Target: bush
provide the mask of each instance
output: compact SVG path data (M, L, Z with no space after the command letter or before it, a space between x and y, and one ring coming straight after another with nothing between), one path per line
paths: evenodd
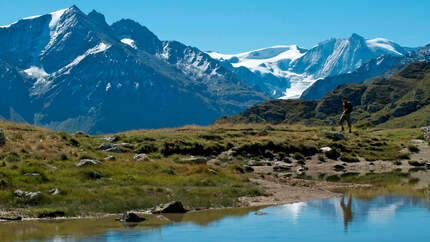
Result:
M408 145L408 150L411 152L416 152L414 153L419 152L419 148L417 146L413 145Z
M325 156L329 159L337 160L341 155L337 150L333 149L327 152L325 152Z
M359 162L359 159L356 157L348 154L344 154L339 158L343 161L349 163Z
M304 155L299 152L295 152L293 156L293 158L299 161L301 161L305 160L305 159Z
M322 161L320 162L325 162L326 161L324 156L322 155L318 155L318 160Z

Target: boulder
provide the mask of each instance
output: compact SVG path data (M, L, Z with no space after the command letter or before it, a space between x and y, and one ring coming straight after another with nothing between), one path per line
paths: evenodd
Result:
M323 130L321 131L325 136L326 137L335 141L340 140L344 140L346 139L344 135L342 133L334 131Z
M116 157L111 155L106 157L103 159L106 161L111 161L116 160Z
M319 149L321 150L321 151L325 153L325 152L329 152L333 149L329 147L323 147Z
M154 208L153 208L151 212L154 214L167 213L184 213L188 211L185 209L180 201L175 201L169 203L160 205Z
M6 141L6 139L4 133L2 129L0 129L0 145L4 145Z
M123 153L124 151L122 149L115 145L114 147L113 145L113 147L106 150L104 151L108 152L119 153Z
M104 140L110 142L114 142L118 140L118 137L116 136L111 136L103 138Z
M135 149L135 146L129 143L119 143L121 144L116 144L125 148L131 149Z
M427 127L422 127L421 130L422 133L424 138L426 141L430 141L430 126L425 126Z
M60 194L60 190L57 188L53 188L49 190L49 192L51 195L55 195Z
M117 146L119 145L113 145L109 143L105 143L101 144L98 148L100 150L106 151L107 152L122 153L123 151L122 149Z
M252 168L252 167L248 165L244 165L244 171L247 172L254 172L254 168Z
M23 191L18 189L14 191L14 195L18 198L22 199L31 200L39 198L42 196L42 192L41 191L35 192Z
M21 221L22 219L22 217L16 217L12 218L6 217L0 217L0 221Z
M38 218L49 218L64 217L65 215L66 214L62 211L55 211L53 212L45 212L38 215Z
M109 149L113 147L113 145L109 143L102 143L98 148L98 150L105 150Z
M103 163L97 160L87 159L83 159L78 163L77 162L76 167L83 167L90 166L99 165Z
M145 218L141 217L134 213L130 212L124 212L120 219L116 219L117 221L126 222L141 222L146 220Z
M207 164L205 163L209 160L207 158L203 157L196 157L192 156L188 158L184 158L180 159L180 162L194 164Z
M292 166L293 165L283 162L276 162L273 166L273 170L276 171L280 172L283 171L290 171Z
M216 175L218 172L216 170L209 168L208 171L213 174Z
M40 176L40 174L38 173L25 173L24 176Z
M345 170L345 167L342 165L336 165L333 167L335 171L341 171Z
M148 155L146 154L136 154L134 157L135 160L139 162L142 161L150 161L150 159Z
M91 170L92 171L88 172L88 177L91 179L95 179L93 180L100 179L102 178L102 174L101 173L97 171Z
M325 156L329 159L336 160L342 155L339 152L334 149L331 150L323 153L325 154Z

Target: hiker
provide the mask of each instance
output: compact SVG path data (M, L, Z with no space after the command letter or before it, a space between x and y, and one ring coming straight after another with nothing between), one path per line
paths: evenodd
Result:
M341 131L344 131L344 127L343 125L344 121L347 121L348 126L349 130L349 133L351 133L351 124L350 117L352 110L353 106L352 106L351 102L350 102L344 97L342 98L343 108L343 112L340 119Z

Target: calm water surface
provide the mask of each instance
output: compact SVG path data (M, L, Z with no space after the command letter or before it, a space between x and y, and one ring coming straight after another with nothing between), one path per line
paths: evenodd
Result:
M167 225L152 224L151 220L140 224L135 227L115 222L111 218L84 221L80 220L57 222L27 222L4 224L0 224L0 236L8 236L9 240L40 240L65 241L201 241L348 241L430 241L430 202L416 198L401 196L381 196L371 200L363 200L352 198L336 198L296 203L260 209L266 215L256 215L254 211L247 209L235 209L185 214L165 217L175 223Z

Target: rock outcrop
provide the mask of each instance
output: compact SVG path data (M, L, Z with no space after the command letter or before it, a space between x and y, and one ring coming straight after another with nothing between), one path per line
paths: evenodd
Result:
M175 201L169 203L160 205L154 208L153 208L151 212L154 214L167 213L184 213L188 211L185 209L180 201Z
M83 167L90 166L99 165L103 163L97 160L87 159L83 159L78 163L77 162L76 167Z

